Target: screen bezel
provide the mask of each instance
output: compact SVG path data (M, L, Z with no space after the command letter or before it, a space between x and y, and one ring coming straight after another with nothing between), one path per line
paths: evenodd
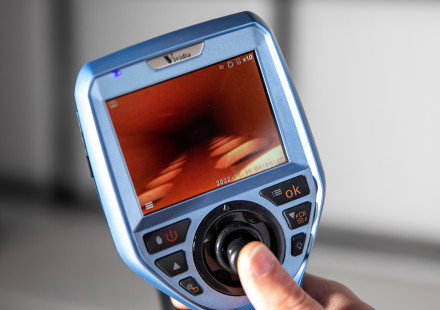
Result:
M139 209L140 207L144 216L145 216L187 200L209 192L245 179L279 166L289 161L285 149L278 125L276 121L273 109L267 89L263 79L261 69L256 56L255 50L251 50L239 55L231 56L233 57L209 65L205 67L185 73L181 75L173 77L171 79L147 86L138 90L106 100L108 112L111 118L111 111L109 104L114 100L119 100L119 98L135 94L162 84L162 83L169 82L178 83L179 78L188 78L191 74L199 72L209 68L211 72L215 66L222 66L226 70L234 70L227 68L226 63L234 62L238 58L242 59L242 58L251 56L249 63L252 63L253 68L247 70L252 70L256 69L256 73L254 79L256 79L263 89L265 93L260 97L262 101L264 96L266 100L265 104L269 111L265 116L271 119L274 127L279 144L281 148L284 161L268 168L265 168L261 170L224 184L218 185L216 187L212 186L212 188L205 191L199 190L197 194L193 195L189 195L178 201L162 206L155 210L149 211L148 210L144 211L142 205L139 200ZM113 129L118 136L118 134L113 123ZM124 150L121 146L121 150L124 154L128 149ZM130 176L133 186L135 186L132 176ZM128 101L124 104L130 104ZM242 83L246 83L245 79ZM259 124L254 123L255 126ZM124 163L128 166L127 162ZM243 62L242 66L245 65ZM114 120L112 119L112 124Z
M119 204L124 210L132 230L140 230L146 227L153 227L185 215L188 209L200 208L198 201L203 200L203 205L231 198L243 191L272 182L308 167L307 159L303 149L301 139L296 128L292 128L292 124L296 123L299 119L294 119L292 108L297 110L296 101L285 74L280 57L277 52L273 42L266 42L265 33L255 27L249 27L209 38L204 41L204 50L200 56L176 64L159 70L152 69L145 61L181 47L176 47L171 50L163 50L144 59L140 59L116 68L122 72L118 78L113 78L110 71L94 79L90 90L89 97L93 114L107 163L107 168L112 177L113 187L119 200ZM281 165L250 177L189 199L153 213L149 216L143 216L138 203L137 196L130 178L105 102L110 99L169 79L210 65L247 52L254 49L263 81L280 135L286 154L287 162ZM240 42L240 44L231 44L231 42ZM296 106L290 108L291 103ZM304 125L298 123L296 127Z

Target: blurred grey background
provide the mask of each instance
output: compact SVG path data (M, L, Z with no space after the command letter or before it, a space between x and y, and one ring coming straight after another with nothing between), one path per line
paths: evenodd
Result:
M327 184L326 202L317 241L312 256L309 271L344 283L366 301L379 309L438 309L440 305L440 203L438 197L440 183L440 2L432 0L388 0L384 1L314 0L279 1L247 0L167 0L157 1L125 0L1 0L0 5L1 73L0 156L0 309L160 309L157 292L125 266L115 250L86 164L85 155L76 121L73 91L77 72L84 63L127 46L182 27L243 10L254 11L273 27L287 60L314 134L326 172Z

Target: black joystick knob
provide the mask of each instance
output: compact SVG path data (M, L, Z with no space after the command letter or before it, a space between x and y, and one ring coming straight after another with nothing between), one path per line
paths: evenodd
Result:
M238 257L241 250L245 245L253 241L255 241L255 239L244 237L239 237L231 241L227 247L227 256L229 265L234 273L238 273Z
M235 222L226 226L219 234L216 240L215 247L215 252L218 264L226 270L236 274L238 273L237 266L239 253L245 245L253 241L263 241L261 234L252 226L243 222Z

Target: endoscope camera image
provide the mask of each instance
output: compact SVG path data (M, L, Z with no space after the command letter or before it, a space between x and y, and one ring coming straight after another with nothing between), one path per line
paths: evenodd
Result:
M254 51L226 60L107 101L105 101L133 184L143 213L145 215L234 182L279 165L286 162L286 156L256 61Z

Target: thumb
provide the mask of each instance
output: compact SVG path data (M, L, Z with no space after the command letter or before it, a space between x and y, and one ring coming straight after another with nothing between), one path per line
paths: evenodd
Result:
M251 242L244 247L240 252L238 260L238 270L241 283L250 301L256 309L275 310L323 310L322 306L313 299L301 288L297 285L293 279L282 267L276 258L268 248L263 244L259 242Z

